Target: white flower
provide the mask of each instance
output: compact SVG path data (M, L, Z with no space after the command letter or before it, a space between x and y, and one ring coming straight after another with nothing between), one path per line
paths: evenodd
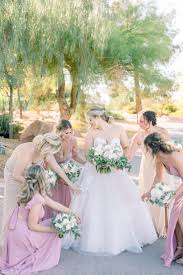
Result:
M163 191L166 192L171 192L172 190L171 186L167 184L165 184L161 187L163 187Z
M70 226L72 225L68 223L66 226L66 230L70 230L72 227Z
M155 188L151 190L151 198L154 199L160 199L162 195L162 191L158 188Z
M55 226L57 228L62 229L63 225L62 223L56 223Z
M104 158L109 158L110 160L110 152L107 151L103 154Z
M107 144L106 146L105 144L105 150L110 150L111 149L111 145Z

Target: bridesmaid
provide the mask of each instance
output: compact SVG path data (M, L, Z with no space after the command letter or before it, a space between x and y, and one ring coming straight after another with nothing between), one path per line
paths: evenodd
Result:
M61 141L58 135L52 133L48 133L44 135L39 135L34 138L33 142L30 142L18 145L10 157L7 161L5 166L4 173L5 184L4 189L3 212L3 222L2 220L3 227L6 223L6 217L9 217L11 211L15 208L16 204L16 197L22 184L25 183L24 171L29 165L36 164L44 165L44 162L63 179L66 184L68 184L71 189L76 192L79 192L78 188L68 179L64 172L57 163L53 155L60 150L61 145Z
M156 113L152 111L146 111L139 114L138 119L138 123L140 127L139 131L133 136L128 153L128 158L131 160L134 156L138 148L140 148L142 152L142 158L140 167L139 180L139 185L140 193L142 194L148 191L154 180L156 173L155 163L155 159L147 152L144 146L144 141L145 137L152 133L157 132L161 134L165 139L169 140L169 135L167 130L161 127L157 126L157 122ZM162 237L166 236L165 209L152 204L148 203L148 206L150 210L155 228L158 235ZM165 181L169 180L167 174Z
M174 146L167 143L164 138L161 137L159 133L153 133L146 137L144 143L147 149L151 156L155 158L156 162L156 176L151 189L158 181L159 183L162 179L164 167L171 175L179 176L181 180L181 184L177 190L174 198L175 200L170 214L170 218L166 243L165 252L162 258L164 260L165 266L169 267L174 259L178 264L183 264L183 164L182 166L183 160L183 149L178 149ZM150 199L150 189L149 192L143 195L143 199Z
M83 160L81 156L79 154L78 148L77 141L76 137L73 135L73 131L71 123L67 120L61 120L58 125L57 128L57 133L60 137L62 142L62 145L60 150L55 156L56 159L58 163L62 163L68 160L73 159L79 163L81 164L85 164L87 160ZM68 207L70 204L71 198L71 194L69 186L65 184L63 180L61 179L60 179L54 189L52 189L52 198L55 200Z
M38 272L52 268L59 263L61 248L61 240L56 233L54 229L51 225L51 220L41 220L44 216L44 207L45 205L60 212L71 213L71 210L52 200L47 195L46 184L46 179L44 169L39 165L33 165L28 168L26 174L24 183L18 196L17 206L15 208L9 220L7 230L5 236L5 244L3 250L3 254L0 260L0 271L6 275L18 274L25 275L33 275Z

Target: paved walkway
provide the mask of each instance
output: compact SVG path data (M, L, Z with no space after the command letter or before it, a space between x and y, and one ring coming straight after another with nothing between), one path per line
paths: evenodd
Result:
M125 252L117 256L109 257L98 257L82 255L71 250L67 251L63 249L59 266L58 266L50 271L39 273L39 275L183 275L183 266L175 264L170 268L164 267L162 261L160 260L160 256L163 250L164 242L163 240L160 240L155 243L144 248L142 253L138 254L129 253Z

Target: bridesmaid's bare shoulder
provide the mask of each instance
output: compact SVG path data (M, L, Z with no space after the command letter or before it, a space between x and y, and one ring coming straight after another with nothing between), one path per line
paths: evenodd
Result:
M144 133L142 130L139 130L132 138L133 142L138 143L136 144L141 145L143 143L145 134Z
M163 127L155 126L155 130L161 135L163 135L161 136L167 140L171 139L170 138L168 131L164 128Z
M23 143L17 146L14 151L15 152L18 154L20 153L20 155L23 151L22 158L24 154L25 156L26 155L25 153L29 152L34 150L34 146L32 142L26 142L28 143Z

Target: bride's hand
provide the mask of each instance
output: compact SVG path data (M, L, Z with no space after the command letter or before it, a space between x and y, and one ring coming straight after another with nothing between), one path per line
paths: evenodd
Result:
M150 192L146 192L148 193L144 193L141 197L142 200L145 201L149 201L149 200L151 196Z

